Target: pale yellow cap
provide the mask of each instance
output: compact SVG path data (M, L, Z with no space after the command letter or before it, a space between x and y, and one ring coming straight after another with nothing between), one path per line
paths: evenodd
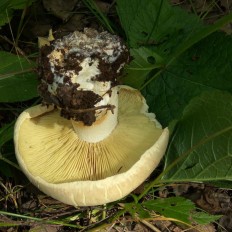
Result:
M64 203L76 206L91 206L103 204L120 199L131 192L146 180L159 163L165 152L168 142L169 133L168 129L161 129L153 114L147 113L147 106L144 99L138 90L120 85L119 96L118 124L109 136L105 139L96 143L90 143L80 140L74 130L70 121L59 116L58 110L53 108L39 105L30 108L22 113L17 120L15 127L15 144L16 156L20 166L25 174L30 180L34 184L43 192Z

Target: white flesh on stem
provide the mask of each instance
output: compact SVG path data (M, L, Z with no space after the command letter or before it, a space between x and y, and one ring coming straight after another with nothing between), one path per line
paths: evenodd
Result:
M82 123L84 122L80 122L72 120L71 120L73 127L78 137L84 141L91 143L95 143L103 140L107 137L109 136L116 126L118 121L118 87L115 87L110 90L112 90L109 102L108 104L114 106L114 110L101 109L98 117L97 117L95 122L90 126L87 126Z

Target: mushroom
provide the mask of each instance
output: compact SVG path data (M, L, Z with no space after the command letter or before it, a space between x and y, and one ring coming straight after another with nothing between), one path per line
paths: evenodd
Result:
M42 47L39 71L41 82L38 88L44 103L31 107L20 114L15 126L15 149L18 162L22 170L32 183L45 193L64 203L76 206L91 206L103 204L121 199L130 193L146 180L159 163L165 152L167 146L169 134L168 128L163 130L153 114L148 112L148 107L143 97L139 91L128 86L118 85L118 78L121 74L123 66L129 61L129 52L118 36L112 35L107 32L98 32L92 29L85 29L84 32L75 32Z

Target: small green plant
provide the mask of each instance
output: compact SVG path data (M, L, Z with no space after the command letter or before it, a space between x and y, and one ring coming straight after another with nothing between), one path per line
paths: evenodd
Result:
M32 4L33 0L2 0L0 4L0 27L10 22L15 10L26 10L26 8Z
M189 226L195 223L204 224L217 220L220 216L212 215L199 211L191 201L181 197L161 198L154 197L149 200L145 200L145 196L165 185L173 183L203 182L214 184L218 186L231 188L232 184L232 141L232 80L231 69L232 37L218 30L223 26L232 21L232 13L221 18L212 25L205 25L198 16L190 14L178 7L171 6L167 0L116 0L117 11L125 37L124 37L130 49L132 60L125 70L122 80L124 84L140 89L148 102L150 111L154 112L163 126L168 127L172 131L168 149L166 153L162 171L146 185L145 189L138 196L132 195L133 202L125 200L118 202L121 208L114 216L107 218L107 222L116 220L121 215L128 213L137 220L150 219L155 219L162 216ZM36 75L33 71L37 65L29 59L0 50L0 102L5 104L28 100L37 97L37 80ZM13 138L13 120L0 128L0 160L4 161L1 166L6 163L17 167L15 163L8 159L3 149L4 145ZM0 25L8 23L13 13L13 9L24 9L30 1L20 1L23 5L14 5L16 1L5 1L0 4ZM99 19L103 26L112 32L112 23L98 8L94 1L86 0L85 3ZM71 225L54 221L46 221L51 224ZM0 213L14 217L20 217L19 215L0 212ZM105 216L101 222L104 228ZM29 216L27 219L38 220Z

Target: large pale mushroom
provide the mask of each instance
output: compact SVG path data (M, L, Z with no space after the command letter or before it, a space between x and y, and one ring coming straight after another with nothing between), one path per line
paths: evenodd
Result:
M127 49L118 37L105 32L100 33L91 29L86 29L83 33L75 32L42 48L40 70L41 83L39 87L39 91L45 103L29 108L20 115L15 126L15 144L16 156L20 166L30 181L45 193L62 202L76 206L90 206L103 204L123 198L144 182L158 165L165 152L169 134L168 129L163 130L155 118L154 114L148 113L148 108L144 99L139 91L126 86L117 86L117 79L123 67L128 61L129 57Z

